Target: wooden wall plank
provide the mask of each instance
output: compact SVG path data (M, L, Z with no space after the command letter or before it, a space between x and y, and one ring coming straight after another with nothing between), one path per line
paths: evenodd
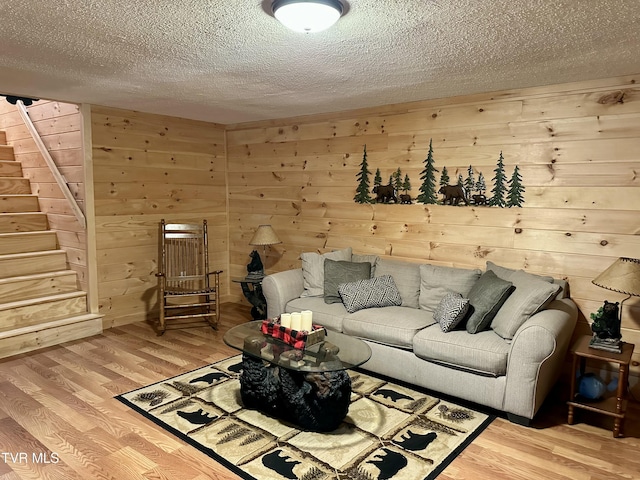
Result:
M184 119L102 107L92 107L92 130L97 262L100 313L105 314L104 327L142 320L153 320L158 314L156 274L159 255L159 225L162 218L178 222L200 222L206 218L209 225L211 268L225 270L222 279L222 296L228 297L229 287L228 236L225 141L224 128L215 124Z
M580 309L581 324L588 329L589 314L600 306L604 298L616 299L618 295L595 286L590 281L620 256L640 257L640 100L635 75L594 81L474 95L361 110L227 126L229 211L229 257L231 272L242 272L247 260L248 242L259 223L270 223L284 243L269 248L269 271L300 267L299 253L306 251L324 251L351 246L355 251L442 265L484 268L487 260L512 268L568 279ZM446 166L453 183L459 172L466 178L468 165L484 175L490 195L496 162L502 150L507 176L518 165L525 188L523 208L427 205L358 205L353 202L364 144L366 144L370 172L380 169L384 184L397 167L410 176L414 199L420 185L419 177L432 139L436 169ZM640 341L640 307L630 304L624 326L627 338ZM601 98L625 90L624 103L601 103Z

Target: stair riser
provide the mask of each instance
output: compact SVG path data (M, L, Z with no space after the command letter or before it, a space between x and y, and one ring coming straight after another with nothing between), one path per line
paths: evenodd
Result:
M15 177L22 178L22 171L21 164L17 162L13 161L6 161L0 160L0 177Z
M61 343L75 340L102 333L102 322L101 318L97 317L80 322L52 328L47 328L10 337L4 338L0 338L0 358L4 358L18 354L29 352L37 349L60 344Z
M0 235L0 255L4 255L51 250L57 250L57 240L55 232L43 232L34 234L30 233L24 234L16 234L9 236L4 236Z
M40 210L37 196L29 195L0 195L0 213L9 213L32 212L39 212Z
M43 278L17 280L7 283L0 283L0 298L2 303L6 303L30 299L62 293L72 292L77 290L77 279L74 271L67 274L54 276Z
M56 320L82 314L87 312L86 299L85 295L77 297L34 304L10 309L4 311L0 310L0 324L4 329L13 328L19 328Z
M46 215L42 213L22 214L14 214L9 213L5 214L0 214L0 233L26 232L29 231L40 231L48 229L48 223Z
M7 146L3 144L6 142L2 142L2 136L1 136L3 132L0 132L0 160L14 160L14 152L13 147Z
M61 252L52 255L28 257L24 258L6 258L0 259L0 278L8 278L16 276L22 276L41 273L60 271L67 269L65 252Z
M2 177L0 180L0 194L31 194L31 188L29 180L24 178Z

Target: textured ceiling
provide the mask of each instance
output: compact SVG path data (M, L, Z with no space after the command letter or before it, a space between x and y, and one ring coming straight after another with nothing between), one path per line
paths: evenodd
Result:
M269 15L271 0L0 0L0 93L103 105L211 121L225 124L336 111L426 99L640 73L640 0L346 0L347 12L329 31L303 35L289 31Z

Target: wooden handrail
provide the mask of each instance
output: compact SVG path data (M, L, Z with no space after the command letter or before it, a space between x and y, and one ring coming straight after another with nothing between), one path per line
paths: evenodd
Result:
M57 183L61 189L64 196L69 203L75 216L80 223L83 229L86 229L86 219L75 198L70 190L64 177L60 172L58 168L41 138L27 112L22 100L17 100L16 105L21 116L31 135Z

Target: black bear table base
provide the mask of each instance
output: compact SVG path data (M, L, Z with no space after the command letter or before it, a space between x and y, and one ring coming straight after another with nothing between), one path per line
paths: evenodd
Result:
M240 379L242 401L247 408L253 408L295 424L307 430L322 432L335 430L347 415L350 401L351 389L351 380L345 370L308 373L295 371L269 364L257 358L243 354L243 369Z

